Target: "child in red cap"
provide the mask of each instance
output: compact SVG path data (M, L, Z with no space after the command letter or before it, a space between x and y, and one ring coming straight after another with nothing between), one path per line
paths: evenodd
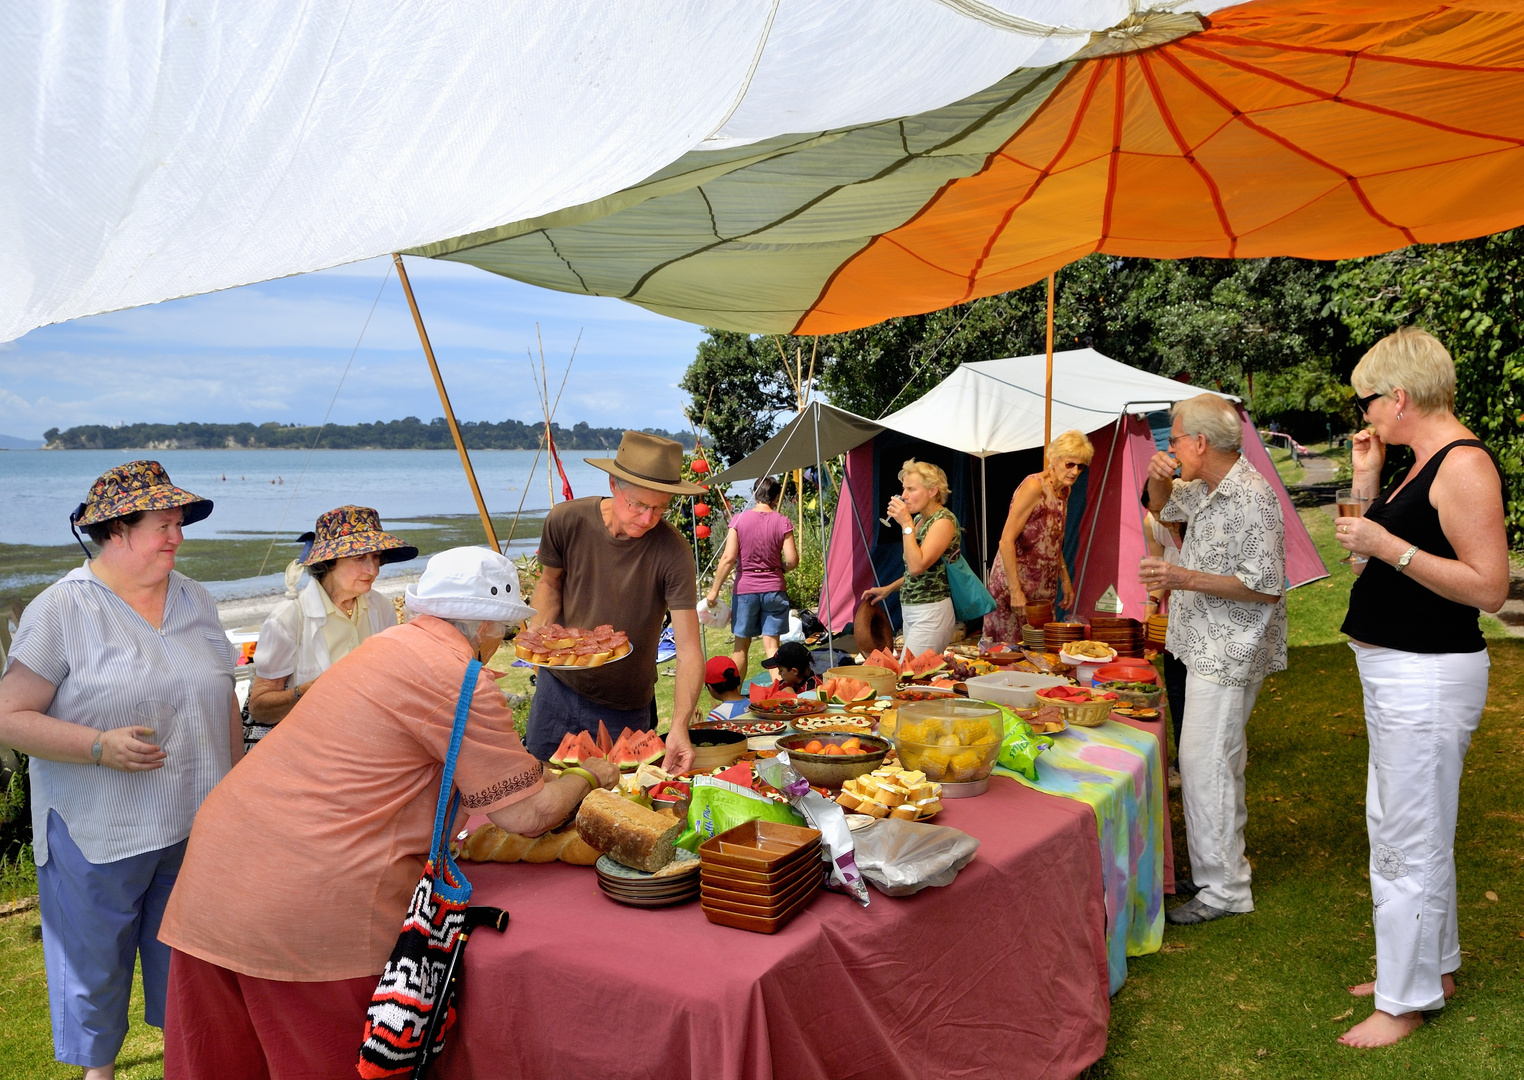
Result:
M739 694L740 676L734 660L728 656L715 656L707 661L704 671L704 681L711 696L716 701L716 705L707 716L709 721L721 721L735 718L747 710L748 704Z

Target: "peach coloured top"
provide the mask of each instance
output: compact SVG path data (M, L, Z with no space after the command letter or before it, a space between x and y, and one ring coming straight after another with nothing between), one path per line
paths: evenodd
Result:
M453 625L422 616L370 638L324 673L293 710L208 796L196 817L182 867L158 935L168 946L250 976L281 981L330 981L380 974L396 942L409 899L425 865L458 696L471 650ZM485 671L479 679L457 763L456 782L467 813L491 813L542 790L541 766L522 747L503 694Z

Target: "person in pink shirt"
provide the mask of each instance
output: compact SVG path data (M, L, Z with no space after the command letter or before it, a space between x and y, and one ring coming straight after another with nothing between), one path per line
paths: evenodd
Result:
M782 486L774 478L765 476L757 481L753 490L755 506L733 517L712 584L705 598L713 607L731 573L739 568L733 591L732 604L733 659L741 679L745 680L751 639L761 634L766 659L778 651L781 636L788 627L789 601L783 576L800 563L791 521L776 509Z

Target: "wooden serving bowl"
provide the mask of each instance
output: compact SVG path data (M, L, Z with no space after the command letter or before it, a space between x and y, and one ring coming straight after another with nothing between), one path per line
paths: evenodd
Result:
M890 748L889 741L870 735L800 733L781 737L777 744L779 749L788 751L790 761L798 772L812 784L831 789L839 789L846 781L868 773L881 765ZM868 753L844 756L803 752L802 748L815 740L839 745L854 737Z

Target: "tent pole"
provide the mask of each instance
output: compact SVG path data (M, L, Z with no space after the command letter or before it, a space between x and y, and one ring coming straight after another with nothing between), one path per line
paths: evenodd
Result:
M501 547L483 498L454 414L400 254L394 252L393 257L438 394L454 441L476 503L488 541L494 550L501 551Z
M1046 323L1046 376L1044 422L1044 459L1046 455L1046 448L1052 442L1051 423L1051 415L1053 392L1054 312L1055 284L1055 273L1049 273L1047 281Z
M981 565L981 579L987 582L989 565L987 540L988 532L987 477L987 456L981 456Z
M822 548L823 581L826 585L823 589L825 616L825 623L828 633L828 646L832 660L832 667L836 666L834 654L834 632L831 627L830 592L829 583L825 581L824 568L828 561L828 539L825 526L824 504L823 464L820 459L820 450L818 426L819 413L818 404L813 410L817 476L817 506Z

